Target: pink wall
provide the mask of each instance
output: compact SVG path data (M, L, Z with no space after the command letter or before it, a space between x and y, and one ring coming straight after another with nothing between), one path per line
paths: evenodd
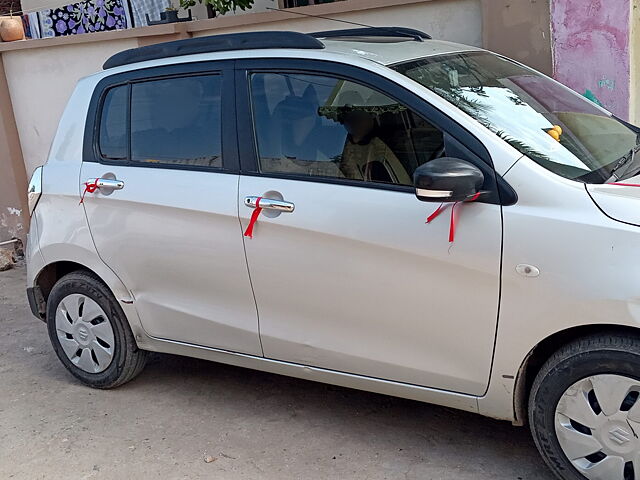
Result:
M631 0L551 0L551 16L554 56L554 78L582 94L590 90L606 108L621 117L627 119L629 115L630 60L629 59Z

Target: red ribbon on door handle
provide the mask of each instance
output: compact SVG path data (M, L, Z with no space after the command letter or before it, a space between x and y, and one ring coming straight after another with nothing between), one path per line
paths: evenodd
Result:
M432 214L428 216L425 223L429 224L436 218L450 205L452 206L451 211L450 221L449 236L449 242L453 244L455 237L455 231L456 227L455 218L455 207L461 202L455 202L452 204L450 203L445 205L444 203L440 204L436 210ZM472 202L478 199L482 192L478 192L467 200L463 202Z
M254 226L262 210L260 206L260 202L262 198L261 196L256 199L256 205L254 210L252 214L248 225L244 234L245 237L253 238L253 232Z
M93 193L97 190L98 186L97 183L99 179L97 178L92 182L86 182L84 183L85 187L80 200L79 204L83 204L86 193Z

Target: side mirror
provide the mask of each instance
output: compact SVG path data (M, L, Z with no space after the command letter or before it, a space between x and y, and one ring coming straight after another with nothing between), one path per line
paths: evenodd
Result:
M484 182L484 176L481 170L469 162L455 158L443 157L428 162L418 167L414 173L414 184L416 191L416 196L419 200L427 202L457 202L467 200L480 191Z

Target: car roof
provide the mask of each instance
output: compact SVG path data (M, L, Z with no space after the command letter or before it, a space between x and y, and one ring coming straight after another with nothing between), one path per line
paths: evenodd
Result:
M476 47L445 41L429 39L422 41L417 41L413 39L385 38L370 38L364 37L360 39L351 39L347 40L319 38L326 48L327 52L353 55L374 61L383 65L391 65L425 57L469 51L483 51Z
M313 56L311 52L354 56L376 62L383 65L390 65L419 58L465 51L475 51L479 48L438 40L434 40L426 33L404 27L372 27L357 29L319 32L310 34L286 31L262 31L215 35L185 39L140 47L123 51L115 54L106 61L103 67L106 70L155 60L164 63L181 63L180 57L188 57L200 54L209 54L227 58L239 58L262 57L265 50L279 50L287 52L308 52L309 56Z

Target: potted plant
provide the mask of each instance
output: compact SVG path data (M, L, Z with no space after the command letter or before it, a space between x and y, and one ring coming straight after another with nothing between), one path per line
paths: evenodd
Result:
M178 22L178 11L176 7L170 6L165 9L165 11L160 13L160 18L168 23L171 23Z
M192 17L191 10L188 10L188 17L182 18L178 17L178 9L172 6L166 8L164 12L160 12L160 20L156 21L151 20L148 13L146 14L147 24L150 25L166 24L171 23L191 21Z
M5 42L9 42L18 40L22 40L25 38L24 33L24 29L22 19L20 16L13 17L13 2L10 8L10 16L3 18L0 22L0 38Z

